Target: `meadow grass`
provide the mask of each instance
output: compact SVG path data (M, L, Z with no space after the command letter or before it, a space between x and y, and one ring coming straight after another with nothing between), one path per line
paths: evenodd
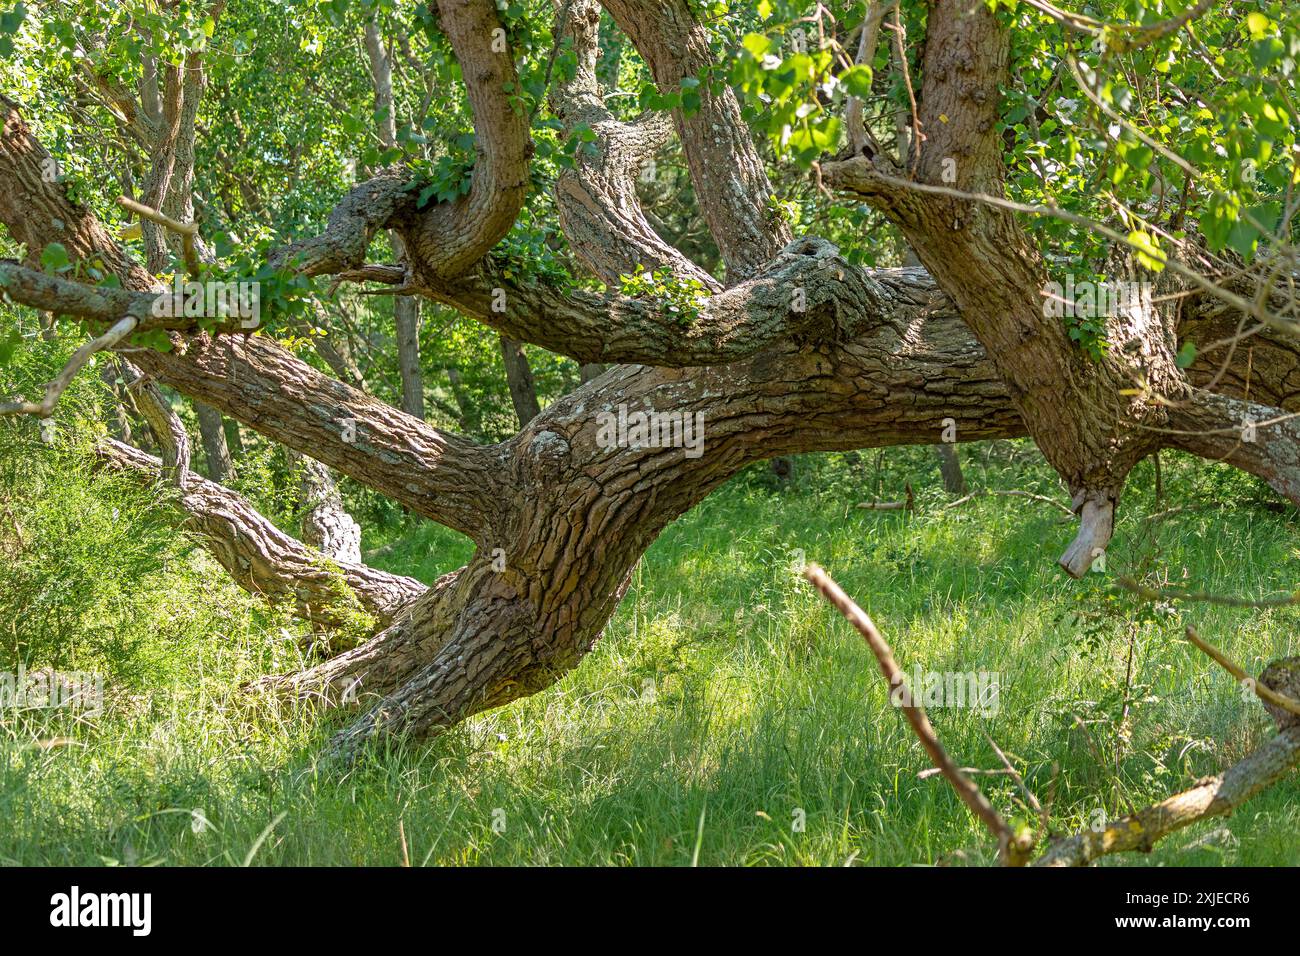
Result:
M801 557L820 563L876 618L904 670L987 671L1000 677L996 709L933 708L931 718L950 753L964 766L998 767L989 737L1012 756L1060 832L1080 828L1173 792L1239 758L1274 731L1260 706L1179 637L1190 622L1254 674L1272 658L1300 653L1296 611L1142 604L1109 586L1116 574L1165 574L1172 585L1242 596L1294 589L1300 577L1295 521L1260 504L1258 487L1226 470L1165 456L1165 501L1155 500L1149 463L1134 478L1105 571L1071 583L1054 565L1074 529L1055 509L1024 499L985 497L948 509L929 450L902 449L880 456L802 458L792 485L778 489L759 468L743 475L668 528L645 556L606 635L579 668L547 692L476 718L434 741L371 752L345 773L314 762L339 718L272 709L245 699L237 687L254 676L303 664L299 627L236 590L208 565L190 611L203 617L170 651L171 670L117 694L97 719L33 713L5 715L0 744L0 861L16 864L287 864L968 865L994 862L990 839L941 778L917 778L928 765L858 636L792 572ZM1207 822L1169 838L1150 855L1115 858L1106 864L1295 864L1300 861L1300 781L1295 774L1229 819ZM465 561L469 543L431 524L411 522L367 533L373 563L429 580ZM1064 499L1058 483L1027 444L962 447L967 476L974 487L1021 488ZM1006 816L1029 817L1017 788L1003 775L979 780ZM900 498L905 482L917 490L914 512L859 511L853 505L876 494ZM1144 518L1178 503L1198 506L1156 522Z

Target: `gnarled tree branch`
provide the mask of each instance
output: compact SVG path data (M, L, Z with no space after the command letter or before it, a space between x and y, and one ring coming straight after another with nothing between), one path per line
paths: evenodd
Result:
M735 284L753 275L791 241L792 234L777 209L768 201L774 193L750 132L743 121L735 95L727 84L703 82L697 87L701 107L688 116L679 108L673 112L702 213L725 260L728 284ZM602 0L605 7L645 60L662 95L680 93L684 78L702 78L713 63L707 31L695 17L686 0L659 0L649 3L626 0Z
M670 118L651 112L628 124L617 120L603 102L596 69L599 47L600 6L595 0L564 0L558 4L557 36L571 46L577 62L571 78L557 80L550 93L553 110L564 123L567 133L572 136L581 125L596 134L590 150L578 150L573 168L562 171L555 186L561 226L572 248L592 272L608 284L617 286L620 276L667 266L679 280L694 280L715 293L722 285L658 235L644 215L634 182L673 131Z
M315 623L330 627L348 624L351 599L382 626L389 624L399 611L426 591L419 581L356 563L334 560L284 533L255 510L241 495L198 475L187 472L173 503L186 515L186 525L200 535L205 547L244 589L273 599L291 599L299 615ZM146 482L155 479L164 465L159 459L119 441L108 440L96 451L102 462L115 468L139 474Z

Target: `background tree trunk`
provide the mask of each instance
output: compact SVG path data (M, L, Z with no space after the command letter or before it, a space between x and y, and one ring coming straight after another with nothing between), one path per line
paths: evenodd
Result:
M301 519L302 541L333 560L353 564L361 564L361 528L346 510L336 482L326 466L305 455L290 450L290 458L303 469L300 484L303 510Z
M193 405L198 419L201 442L205 458L205 471L208 478L217 483L227 483L233 474L233 465L221 412L203 402L195 401Z
M521 429L541 413L532 372L522 345L518 342L501 335L500 343L510 395Z
M419 332L421 319L419 299L409 296L397 296L393 303L401 384L401 409L409 414L423 420L425 416L424 386L420 360Z
M448 379L459 413L460 428L463 433L469 435L476 435L481 431L482 423L480 414L476 404L473 400L465 386L459 369L455 366L450 365L445 368Z
M966 493L966 484L955 444L942 442L934 446L939 459L941 474L945 491L953 495L961 495Z

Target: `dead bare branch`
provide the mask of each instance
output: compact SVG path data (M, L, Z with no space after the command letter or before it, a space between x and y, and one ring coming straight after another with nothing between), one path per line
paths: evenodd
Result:
M119 320L105 333L78 348L57 376L46 387L44 396L38 403L22 400L0 404L0 416L23 414L29 414L44 418L49 417L54 407L75 376L90 360L95 353L111 348L129 335L135 328L138 320L129 316Z
M869 616L816 564L808 564L803 575L860 633L872 651L892 692L901 688L897 698L907 720L929 756L952 786L959 797L984 824L998 841L1000 859L1006 865L1023 866L1033 849L1032 835L1014 832L977 786L948 755L942 746L923 708L913 703L914 699L908 690L905 677L893 658L891 649Z
M1274 691L1264 683L1251 677L1217 648L1201 638L1190 624L1186 629L1186 636L1189 642L1205 653L1238 681L1249 687L1261 700L1289 713L1300 716L1300 703Z

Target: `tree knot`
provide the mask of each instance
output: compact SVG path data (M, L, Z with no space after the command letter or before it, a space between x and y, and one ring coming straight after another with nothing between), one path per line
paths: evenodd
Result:
M795 240L783 247L779 254L781 257L790 256L803 256L821 259L839 256L839 248L833 243L823 238L815 236L806 236Z

